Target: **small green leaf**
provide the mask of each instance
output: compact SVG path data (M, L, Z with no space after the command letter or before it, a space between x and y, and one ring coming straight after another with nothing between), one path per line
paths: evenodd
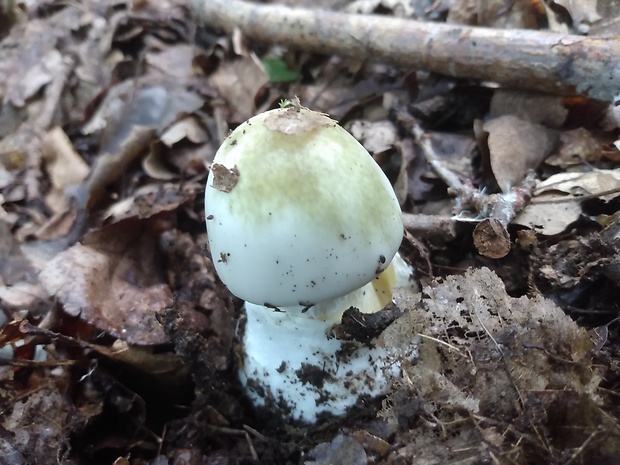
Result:
M297 79L298 73L288 68L286 64L282 59L278 58L268 58L261 60L269 76L270 82L275 83L291 82Z

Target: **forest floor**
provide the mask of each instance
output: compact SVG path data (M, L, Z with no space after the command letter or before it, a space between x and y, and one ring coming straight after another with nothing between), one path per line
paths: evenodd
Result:
M375 53L370 58L317 52L303 44L257 43L251 30L207 24L182 0L2 1L0 10L0 465L46 464L518 464L620 464L620 110L613 98L591 97L597 76L570 92L543 74L517 88L504 83L514 51L489 39L484 53L499 60L481 72L486 79L436 73ZM399 375L389 379L383 397L360 401L346 416L307 426L250 405L237 375L244 302L231 295L215 274L206 234L203 194L215 152L230 131L249 118L295 96L308 108L329 114L362 143L390 179L402 208L406 233L399 253L413 267L412 288L394 292L390 322L380 336L385 347L414 347L415 357L403 359ZM613 2L438 0L281 1L291 8L316 8L504 31L550 32L589 38L598 45L617 40L620 9ZM540 46L540 67L553 51ZM584 50L585 61L606 62Z

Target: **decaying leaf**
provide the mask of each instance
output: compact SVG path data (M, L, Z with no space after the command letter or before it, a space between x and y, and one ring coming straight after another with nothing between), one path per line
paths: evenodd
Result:
M599 169L581 173L561 173L552 176L538 184L536 188L535 195L547 192L560 192L577 198L586 195L597 195L601 194L600 198L608 201L620 195L618 192L605 195L601 195L609 191L619 190L620 186L620 172L617 170L597 170Z
M451 276L424 289L421 297L397 296L397 305L412 309L387 329L382 336L388 346L402 346L414 336L419 338L419 356L415 364L404 367L406 383L396 385L393 402L388 402L382 415L402 430L407 431L409 423L400 424L398 419L412 418L412 412L444 433L436 435L426 428L417 428L407 437L411 442L402 452L420 451L419 463L448 463L484 454L483 441L491 439L503 456L518 457L528 448L536 446L539 459L555 452L545 449L535 431L546 431L551 442L558 440L565 441L570 431L570 443L563 446L577 448L604 423L607 433L617 438L603 446L605 454L617 453L620 429L597 404L597 386L600 381L591 361L594 346L587 333L552 302L541 297L514 298L507 295L502 281L489 269L468 270L464 276ZM538 401L550 408L545 415L531 415ZM505 434L500 437L486 428L499 427ZM515 437L525 441L519 448L512 445Z
M371 154L380 153L392 148L398 139L397 129L395 125L389 121L379 121L373 122L357 120L347 126L347 129Z
M317 445L313 450L309 452L309 456L313 459L305 462L308 465L326 465L335 464L364 465L369 462L363 447L354 437L342 434L337 436L330 442Z
M552 198L558 198L552 194L541 194L536 197L535 200L526 206L513 221L514 224L525 226L544 235L554 235L562 233L568 226L576 221L581 216L582 210L579 202L551 202Z
M68 447L70 427L70 412L65 408L63 397L53 382L41 386L25 398L16 402L11 413L4 418L1 430L12 432L12 446L7 455L2 455L2 461L8 465L20 465L28 463L35 463L45 465L51 465L60 461L64 451ZM13 457L17 462L5 462L8 457Z
M69 315L78 316L94 326L120 339L136 345L149 345L165 343L167 339L156 317L157 313L172 304L172 293L162 279L155 239L144 222L128 220L92 233L85 239L83 244L77 244L56 256L40 274L39 279L49 294L55 296Z
M600 142L595 139L591 132L584 128L578 128L573 130L563 131L560 133L558 147L545 161L546 164L563 167L567 167L585 163L590 163L598 161L602 155L602 148Z
M555 295L560 295L566 291L569 302L578 301L580 295L585 294L587 298L595 301L604 296L595 294L592 290L597 288L594 283L610 269L618 267L620 257L618 244L604 239L596 232L583 237L564 240L554 244L539 243L532 251L532 260L537 272L533 275L539 285L545 289L552 283ZM590 282L595 287L588 287Z

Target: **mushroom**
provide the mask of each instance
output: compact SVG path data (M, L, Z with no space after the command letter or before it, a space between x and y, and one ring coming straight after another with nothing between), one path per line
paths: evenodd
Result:
M254 403L260 406L272 401L291 419L313 423L322 411L341 416L363 394L374 396L385 391L385 371L395 369L389 354L383 348L349 341L345 352L342 341L330 336L330 329L341 320L343 312L352 306L366 313L380 311L391 299L391 288L397 285L398 275L409 277L410 269L399 257L391 263L401 243L403 232L400 207L389 181L370 155L357 140L328 116L305 108L295 99L282 107L254 116L233 131L216 153L207 182L205 197L205 211L209 244L217 274L232 293L245 301L246 319L240 377Z

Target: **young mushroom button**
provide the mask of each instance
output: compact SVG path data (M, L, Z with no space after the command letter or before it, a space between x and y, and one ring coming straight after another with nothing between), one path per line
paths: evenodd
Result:
M235 129L226 139L216 154L206 186L205 203L209 243L218 275L233 294L251 303L276 307L298 305L307 306L347 294L369 282L388 266L401 242L403 231L400 207L388 179L365 149L345 130L326 115L301 107L296 100L292 105L257 115Z
M352 136L326 115L309 110L294 101L292 105L255 116L232 132L216 154L206 186L205 203L209 243L217 273L233 294L245 300L246 322L243 335L239 376L255 405L278 410L292 419L312 424L321 414L342 415L361 395L374 396L384 393L387 375L398 370L399 364L390 353L373 345L349 341L345 351L340 340L330 336L330 329L339 322L345 310L353 306L364 313L377 312L390 301L392 288L398 284L399 266L408 279L409 269L396 254L403 235L400 207L388 180L369 154Z

